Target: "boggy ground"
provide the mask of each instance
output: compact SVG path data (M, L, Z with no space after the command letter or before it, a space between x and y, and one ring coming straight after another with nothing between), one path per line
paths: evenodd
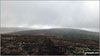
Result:
M66 37L54 36L38 35L34 35L30 36L26 35L1 35L1 54L4 55L83 55L85 51L99 51L99 42L98 40L86 39L76 38Z

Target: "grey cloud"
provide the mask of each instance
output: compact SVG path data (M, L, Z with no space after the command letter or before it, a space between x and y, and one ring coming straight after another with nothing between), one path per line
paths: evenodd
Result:
M1 26L5 27L14 26L21 26L21 25L26 27L27 26L42 25L44 26L45 25L54 27L58 26L57 27L59 26L60 27L67 27L71 28L69 27L82 28L95 29L99 30L99 1L65 1L67 2L63 1L2 1L1 4Z

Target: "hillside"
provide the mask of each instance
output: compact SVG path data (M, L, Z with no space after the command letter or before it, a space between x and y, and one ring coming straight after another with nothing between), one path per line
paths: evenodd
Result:
M86 51L97 51L98 53L99 49L99 33L97 32L92 32L76 29L70 29L60 28L56 28L54 29L50 29L34 30L28 30L15 32L3 34L1 34L1 54L4 55L84 55Z
M64 28L55 28L53 29L44 29L36 30L32 30L18 31L19 32L6 33L9 34L22 35L42 35L53 36L57 36L64 37L67 38L65 37L69 38L67 37L76 38L90 39L98 39L99 37L99 32L92 32L78 29L74 29Z

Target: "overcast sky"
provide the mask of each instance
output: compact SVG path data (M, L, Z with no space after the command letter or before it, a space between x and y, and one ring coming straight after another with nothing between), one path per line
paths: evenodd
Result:
M72 28L77 28L89 30L96 31L100 30L99 29L99 1L1 1L1 26L4 27L23 27L38 28L53 28L57 27Z

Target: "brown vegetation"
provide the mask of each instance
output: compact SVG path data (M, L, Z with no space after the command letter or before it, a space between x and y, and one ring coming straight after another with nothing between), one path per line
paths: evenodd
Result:
M28 35L30 36L26 35L1 35L1 54L4 55L74 55L72 54L76 55L80 55L84 54L84 51L98 51L99 49L99 41L87 39L75 38L65 38L54 36L38 35Z

